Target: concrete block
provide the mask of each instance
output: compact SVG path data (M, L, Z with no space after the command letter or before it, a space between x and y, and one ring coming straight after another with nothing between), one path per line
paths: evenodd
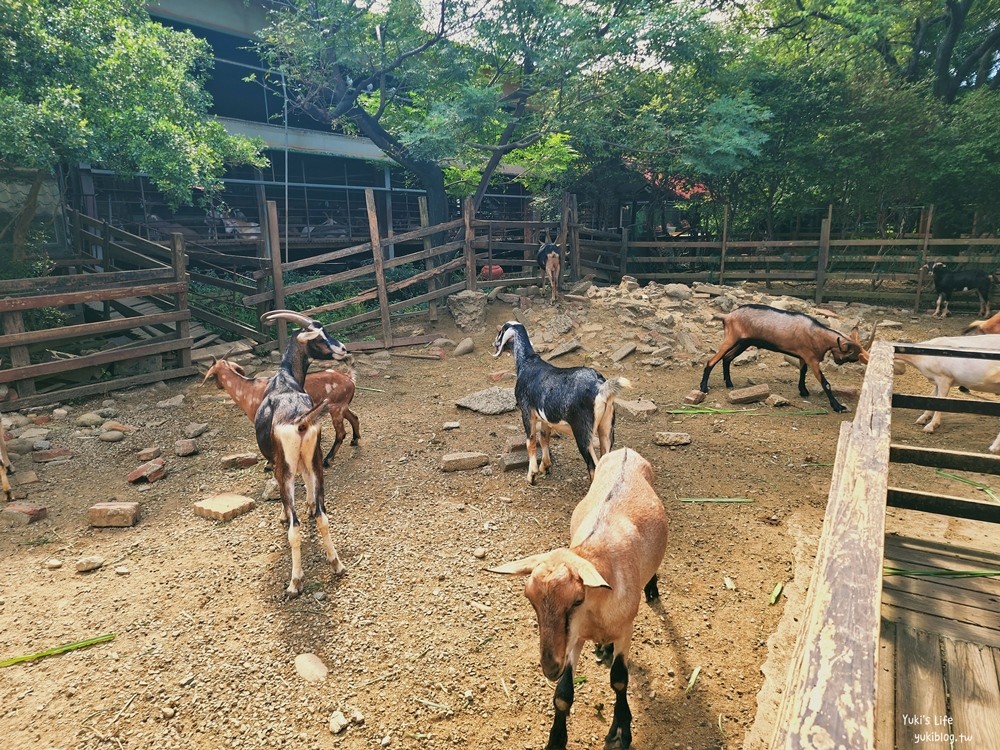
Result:
M194 503L194 513L201 517L222 521L229 521L252 510L255 506L255 501L248 497L232 493L222 493Z
M490 459L487 454L479 452L458 452L443 456L442 460L441 469L445 472L470 470L485 466L490 463Z
M526 451L521 452L507 453L500 455L499 462L501 471L523 470L527 469L529 462L529 457Z
M768 384L761 384L739 389L735 389L728 392L728 399L731 404L746 404L759 402L765 400L770 394L770 389Z
M140 518L140 505L136 502L100 502L88 508L88 520L91 526L98 527L127 527L134 526Z

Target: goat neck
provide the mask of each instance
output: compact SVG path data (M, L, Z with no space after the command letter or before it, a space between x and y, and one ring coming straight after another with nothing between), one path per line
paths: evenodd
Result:
M520 322L510 321L500 326L495 342L496 351L493 357L499 357L509 343L515 359L516 369L520 370L524 363L539 356L533 348L526 330Z

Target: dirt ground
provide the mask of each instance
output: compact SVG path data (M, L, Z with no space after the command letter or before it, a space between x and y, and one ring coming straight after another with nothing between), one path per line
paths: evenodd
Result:
M491 358L494 325L513 316L510 305L496 303L471 355L435 361L394 356L362 367L354 407L361 420L361 446L345 447L325 476L333 539L349 572L336 578L325 562L310 523L303 544L306 592L294 601L284 597L291 562L277 502L259 502L252 511L224 524L193 515L193 502L229 490L258 498L267 479L261 466L223 470L221 456L256 450L249 421L212 388L192 379L65 405L70 415L47 424L53 445L71 448L74 458L57 466L14 456L20 476L35 470L40 482L17 487L27 500L48 507L47 520L0 529L0 660L112 632L110 643L0 669L0 746L13 749L324 748L483 748L537 750L544 747L551 718L552 688L540 673L535 616L523 594L523 580L486 573L484 567L567 543L569 514L588 488L585 466L569 441L556 442L554 474L530 488L522 471L503 473L495 460L510 436L521 434L518 415L484 416L454 407L455 399L491 385L490 373L513 369L511 357ZM820 530L839 424L852 414L802 415L791 411L828 407L822 395L802 401L795 386L797 372L772 353L733 371L737 387L761 381L793 402L783 410L766 407L740 414L674 415L667 413L699 382L702 356L669 358L663 366L642 365L639 352L613 366L608 354L646 333L613 307L571 301L553 309L537 301L533 321L568 314L585 348L556 360L559 365L592 364L608 375L621 371L635 383L628 399L650 398L660 409L644 420L619 410L616 445L633 447L653 463L672 529L660 576L661 601L639 609L633 642L629 691L637 750L741 748L753 722L770 646L794 637L794 625L778 628L789 600L768 601L777 583L799 597L809 574L804 545ZM607 669L587 650L577 673L576 701L569 723L570 749L602 747L614 700ZM996 420L950 415L936 435L923 435L904 411L894 423L894 440L983 452L1000 427ZM968 317L937 321L898 310L868 310L867 322L891 318L903 326L879 335L903 341L959 332ZM140 502L142 520L133 528L95 529L87 525L87 508L110 498ZM119 443L104 443L74 424L78 414L100 410L139 429ZM126 483L139 450L152 446L162 447L170 473L150 486ZM490 469L446 474L439 469L444 453L481 450L495 457ZM925 469L913 469L910 484L966 496L976 491ZM195 456L176 457L172 448L188 423L209 423ZM295 656L316 654L330 670L325 680L310 683L296 673ZM861 387L861 366L826 367L833 385ZM652 443L656 431L690 432L691 445L668 449ZM927 381L911 371L897 379L899 391L927 393ZM78 574L75 561L88 555L104 558L100 570ZM719 372L705 405L727 406ZM328 724L336 710L354 722L335 735ZM463 336L445 313L437 331L456 340ZM685 498L749 498L749 504L684 502ZM158 409L156 402L184 393L182 406ZM705 346L719 342L719 327L707 329Z

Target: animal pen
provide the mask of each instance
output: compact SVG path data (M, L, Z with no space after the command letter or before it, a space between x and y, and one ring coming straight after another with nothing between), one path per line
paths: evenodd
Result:
M891 442L892 409L929 409L1000 416L1000 403L893 394L892 343L881 341L874 344L854 420L842 424L819 547L771 747L800 750L828 747L893 749L917 748L1000 747L1000 682L1000 627L995 608L1000 596L1000 556L995 549L961 547L913 534L886 535L886 506L1000 524L1000 505L888 486L889 463L903 463L1000 475L1000 456L915 447ZM897 344L894 351L1000 360L999 352L953 351ZM992 570L993 576L968 575Z

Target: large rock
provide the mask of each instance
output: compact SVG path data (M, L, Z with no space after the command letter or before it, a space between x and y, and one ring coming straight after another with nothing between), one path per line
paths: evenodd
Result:
M482 330L485 326L487 299L487 295L481 291L465 290L448 296L447 301L448 307L457 325L461 330L469 332Z
M484 414L493 415L509 412L516 410L517 406L513 388L506 388L494 387L470 394L455 402L456 406Z
M478 452L458 452L445 455L442 458L441 469L446 472L457 471L466 471L482 467L490 463L490 457L484 453Z

